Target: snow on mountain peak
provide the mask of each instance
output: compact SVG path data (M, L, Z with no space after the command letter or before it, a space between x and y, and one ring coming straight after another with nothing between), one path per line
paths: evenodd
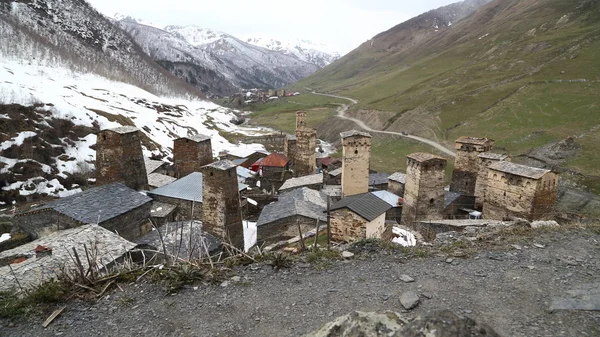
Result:
M231 36L225 33L193 25L185 26L174 25L170 25L165 27L164 26L164 30L171 33L179 35L181 37L190 44L197 47L203 45L211 43L223 38Z
M260 37L246 37L242 40L250 44L262 47L267 49L281 52L289 55L293 55L303 61L323 67L331 63L340 58L340 54L332 48L320 43L315 43L309 40L298 39L291 41L281 40L272 38Z

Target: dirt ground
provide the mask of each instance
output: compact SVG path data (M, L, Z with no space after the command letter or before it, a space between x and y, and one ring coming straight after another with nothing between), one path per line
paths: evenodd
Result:
M32 317L12 322L0 320L0 336L298 336L313 331L334 318L355 310L366 311L394 310L406 317L415 317L430 310L449 309L488 324L505 337L534 336L600 336L600 311L549 310L554 298L569 297L568 291L583 288L600 290L600 233L583 228L567 231L547 232L531 240L526 240L516 245L505 245L506 249L483 249L465 258L454 257L441 253L425 258L408 258L400 251L359 252L352 258L335 262L321 271L322 265L298 261L290 268L277 271L264 262L235 269L241 280L230 280L220 285L198 285L188 287L176 294L169 295L158 285L149 283L137 284L122 284L123 291L118 289L96 303L77 301L69 302L65 311L46 329L42 328L43 317ZM410 290L420 293L421 303L412 311L405 311L399 303L400 294ZM401 281L403 274L414 278L413 282Z

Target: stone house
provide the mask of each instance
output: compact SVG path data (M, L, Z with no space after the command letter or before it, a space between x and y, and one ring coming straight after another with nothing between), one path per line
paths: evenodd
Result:
M444 203L443 218L448 219L468 219L470 211L471 213L475 205L475 196L465 195L455 192L445 191L444 196Z
M305 187L315 190L321 190L323 183L323 173L319 173L317 174L309 175L301 177L295 178L291 178L285 181L283 185L279 189L279 193L283 192L293 190L298 188Z
M553 212L557 197L558 175L549 170L536 168L505 161L498 161L489 166L483 209L483 215L485 219L501 220L506 217L511 216L532 220L550 219L554 216Z
M193 172L199 172L200 168L213 162L213 157L212 146L210 137L202 135L194 135L179 138L174 140L173 156L174 160L175 175L179 178L184 177Z
M369 176L369 190L372 191L387 190L388 188L388 180L389 174L387 173L370 173Z
M432 219L443 219L444 199L445 171L447 163L446 159L427 153L414 153L407 156L407 162L406 183L404 197L404 202L402 216L402 223L409 226L416 221Z
M337 158L328 157L324 157L322 158L318 158L317 161L317 168L321 169L323 171L332 171L336 169L341 168L342 164L342 163L341 159Z
M390 204L371 193L370 192L345 197L330 207L330 219L331 235L332 239L338 241L351 242L367 238L384 238L386 231L385 219L387 211L391 208Z
M289 168L290 162L288 158L281 154L277 153L272 153L267 156L256 161L251 167L253 171L258 173L258 177L260 184L260 188L265 190L270 193L273 193L279 189L288 178L290 178L291 173Z
M483 207L484 198L487 185L487 178L490 165L496 162L501 161L510 161L510 157L506 155L489 152L484 152L478 155L479 161L479 170L476 183L475 190L475 207L479 209Z
M406 181L406 174L400 172L396 172L394 173L388 177L388 191L402 197L404 196L404 193Z
M491 151L495 142L491 139L462 136L455 141L456 156L455 159L455 166L452 177L452 181L450 187L450 191L459 193L464 195L475 196L476 181L479 173L479 165L480 161L478 157L480 153Z
M112 129L106 129L99 132L97 136L96 147L96 185L99 186L116 182L122 182L127 186L136 190L147 189L147 175L141 143L141 133L137 128L130 126L124 126Z
M281 194L276 202L266 205L261 213L257 223L257 238L258 242L265 242L268 244L295 237L299 235L298 226L303 234L316 228L317 220L321 225L325 229L327 220L326 213L327 202L324 194L306 187L298 189Z
M355 130L341 133L343 154L341 182L342 188L342 196L346 197L351 195L365 193L369 191L369 171L371 147L371 135L365 132Z
M106 229L116 233L129 240L134 239L150 230L149 222L152 199L120 183L113 183L93 188L46 204L16 215L14 219L15 228L30 235L34 239L40 238L57 231L81 226L87 224L97 224Z
M324 172L324 183L327 185L340 185L341 187L342 168L338 168L332 171Z

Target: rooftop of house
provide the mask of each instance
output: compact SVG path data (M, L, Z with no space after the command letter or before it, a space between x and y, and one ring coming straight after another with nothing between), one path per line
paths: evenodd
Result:
M410 154L407 156L408 158L416 161L421 163L433 160L440 160L445 161L447 160L443 158L429 153L424 153L420 152L418 153L414 153Z
M295 178L287 179L284 183L279 189L279 191L284 191L293 189L304 186L319 184L323 184L323 176L322 172L317 174L309 175Z
M282 198L276 202L266 205L262 211L257 222L257 226L260 226L271 223L278 220L298 215L326 222L326 207L304 200L297 200L293 198Z
M322 188L321 192L331 197L340 197L342 193L342 189L341 185L327 185Z
M84 224L93 223L100 223L128 212L152 201L150 197L134 190L121 183L113 183L96 187L84 191L46 204L35 208L23 213L19 214L19 216L25 215L40 211L49 210L53 210Z
M56 266L62 266L68 270L75 268L73 260L73 248L77 251L79 255L85 257L84 244L90 249L90 243L94 244L97 264L100 268L116 260L135 247L135 244L126 240L117 234L96 225L85 225L77 227L58 231L36 240L6 251L0 252L0 260L10 259L14 257L28 257L23 262L0 266L0 291L13 291L22 287L27 291L29 287L34 287L44 282L56 277ZM41 257L36 257L35 249L38 245L52 249L52 255ZM86 271L88 267L86 258L82 258L81 261Z
M178 206L170 204L156 201L154 201L150 212L150 216L153 217L160 218L165 217L172 213L175 209Z
M352 131L348 131L340 133L340 135L342 139L349 137L356 136L366 137L371 138L371 136L369 133L362 131L354 130L350 130Z
M541 169L533 167L517 164L511 162L505 161L499 161L490 165L489 168L490 169L519 176L525 177L533 179L540 179L546 174L552 172L549 170Z
M389 210L391 207L389 203L381 199L372 193L371 192L349 196L342 199L331 207L331 211L340 209L347 208L368 221L372 221Z
M197 202L203 202L203 175L199 172L192 172L192 173L171 183L147 192L150 196L154 195ZM238 183L238 189L242 190L248 187L247 185Z
M239 166L240 165L249 160L248 159L247 157L245 158L240 158L232 160L232 161L234 164Z
M379 185L386 184L388 183L388 179L389 175L388 173L370 173L369 176L369 186Z
M394 173L388 177L388 179L394 181L404 184L406 183L406 173L396 172Z
M272 153L267 156L256 161L252 166L259 165L257 166L268 167L284 167L289 163L289 159L285 156L283 154L277 153Z
M504 154L500 154L489 152L483 152L479 154L478 157L486 159L499 160L506 160L509 156Z
M239 177L245 179L256 176L255 175L255 173L249 169L239 166L236 169L236 173L238 176Z
M286 199L286 198L290 199L307 201L318 205L326 208L327 202L327 195L319 191L314 190L306 187L301 187L303 188L298 188L294 190L282 193L279 197L279 200Z
M395 194L388 191L382 190L380 191L376 191L370 192L374 195L382 200L386 202L392 207L398 207L400 202L401 197Z
M338 176L342 174L342 168L337 168L339 169L336 169L327 173L329 175L334 177Z
M286 138L289 140L296 140L297 138L295 134L294 135L288 134L287 133Z
M179 138L175 139L177 140L182 139L187 139L191 140L195 142L201 142L206 141L211 139L209 136L197 134L195 135L187 136L183 136Z
M125 134L139 131L140 130L136 127L132 126L122 126L120 127L102 130L103 131L110 131L121 134Z
M149 158L145 157L144 160L146 171L147 174L151 174L152 173L164 165L168 164L167 163L159 160L153 160Z
M175 178L164 174L158 173L150 173L148 176L148 185L151 186L156 187L160 187L171 183L175 181L177 179Z
M447 191L445 191L444 194L444 209L451 205L454 202L461 197L461 194L459 193Z
M493 143L493 140L486 138L482 138L465 136L461 136L454 142L459 143L465 144L480 145L484 145L488 144Z
M323 157L317 159L318 162L323 165L328 166L333 163L337 162L341 162L341 160L337 158L327 157Z
M204 168L213 168L219 170L225 171L238 166L229 160L219 160L221 161L214 162L210 164L204 166Z
M158 230L154 229L150 232L139 238L135 241L141 249L148 248L156 251L163 252L163 242L168 255L178 256L184 259L188 259L191 251L193 258L197 259L206 256L206 251L212 253L220 249L222 245L221 241L203 230L201 221L184 221L182 222L168 223L161 226Z

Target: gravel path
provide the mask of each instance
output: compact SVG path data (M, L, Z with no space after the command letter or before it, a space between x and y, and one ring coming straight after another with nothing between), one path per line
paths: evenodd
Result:
M600 284L600 235L586 230L574 231L545 234L519 248L505 251L482 251L470 258L449 260L446 255L407 259L400 253L361 253L351 259L334 262L329 270L320 270L305 262L296 262L292 268L276 271L266 264L257 264L239 268L236 272L241 278L240 282L229 281L227 285L201 285L187 288L174 295L166 295L159 285L151 284L122 285L124 292L117 290L94 305L77 301L68 303L66 311L45 330L40 326L45 317L10 323L0 321L0 336L297 336L314 330L336 317L354 310L369 311L390 310L403 311L399 301L400 295L410 289L421 295L421 304L404 316L413 317L429 310L449 309L487 323L503 336L600 336L600 311L556 311L552 313L548 310L553 297L565 296L567 290L590 284ZM413 282L402 281L404 274L414 278ZM545 246L538 249L533 243Z

